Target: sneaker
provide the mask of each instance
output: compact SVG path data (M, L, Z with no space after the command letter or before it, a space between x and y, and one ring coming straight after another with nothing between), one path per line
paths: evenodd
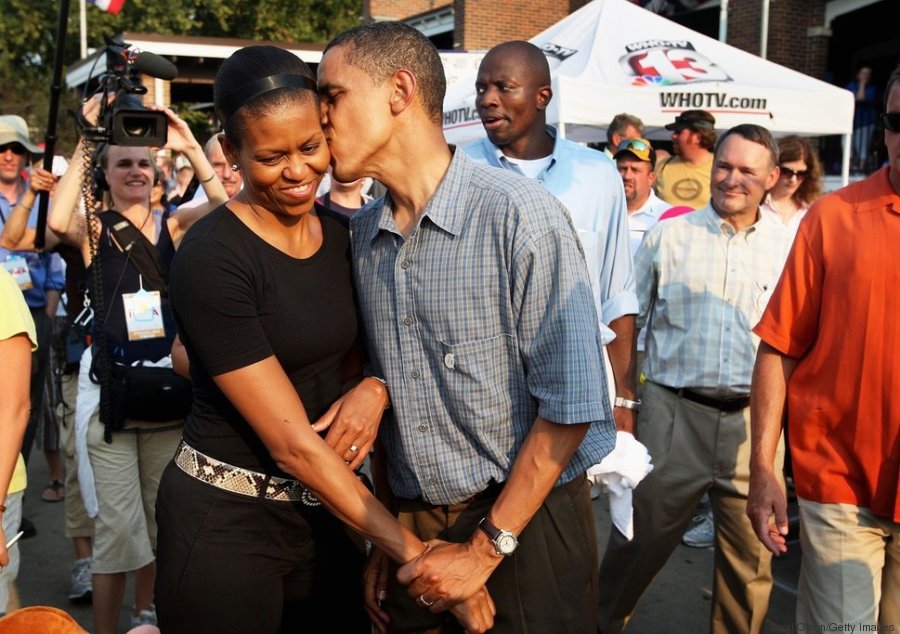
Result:
M695 548L707 548L714 545L715 526L711 511L693 517L694 525L683 534L682 543L687 546Z
M131 627L134 628L143 625L149 625L156 626L158 625L156 612L154 604L151 604L149 609L139 611L137 615L132 614L130 618Z
M90 602L92 598L92 558L83 558L75 561L71 574L71 584L68 599L75 603L83 603Z
M23 516L21 520L19 529L23 534L22 539L28 539L36 536L37 532L35 525L28 519Z

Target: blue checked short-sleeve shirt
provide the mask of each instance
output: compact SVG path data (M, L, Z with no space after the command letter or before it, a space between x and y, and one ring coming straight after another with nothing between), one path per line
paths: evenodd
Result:
M593 423L559 481L566 482L600 461L614 446L615 436L602 361L598 321L584 257L565 208L539 185L505 171L477 164L457 150L446 174L412 234L405 240L394 222L389 197L371 202L351 220L354 273L373 369L387 379L394 407L382 426L382 438L388 451L390 484L396 495L442 505L461 501L484 489L491 481L504 482L537 415L558 424Z

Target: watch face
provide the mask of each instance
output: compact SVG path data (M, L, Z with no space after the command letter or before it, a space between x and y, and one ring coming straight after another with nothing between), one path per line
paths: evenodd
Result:
M517 546L517 541L514 535L510 534L501 534L496 541L497 548L501 554L508 555L513 553Z

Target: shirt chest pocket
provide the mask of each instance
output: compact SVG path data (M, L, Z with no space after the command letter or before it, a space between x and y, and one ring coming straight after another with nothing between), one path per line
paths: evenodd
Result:
M752 285L751 296L752 302L749 327L752 329L760 321L769 301L773 294L776 283L776 281L765 282L757 281Z
M516 366L518 358L515 349L515 339L512 335L503 334L492 337L455 344L440 341L432 351L431 363L433 372L447 391L447 405L455 421L460 425L468 426L474 423L493 425L508 423L513 413L514 393L521 388L522 370Z

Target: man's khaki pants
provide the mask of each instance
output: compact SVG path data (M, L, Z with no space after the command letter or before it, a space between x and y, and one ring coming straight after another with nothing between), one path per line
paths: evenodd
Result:
M854 624L857 631L900 632L900 524L885 518L877 517L868 509L849 504L825 504L799 499L802 556L795 623L797 631L827 631L831 624Z
M630 542L613 528L600 570L600 623L603 634L620 632L630 617L639 599L679 543L703 494L709 491L716 524L715 549L715 569L711 614L711 632L726 634L755 633L760 631L766 615L771 588L771 553L759 542L745 513L749 481L750 432L749 410L727 413L686 400L649 381L642 388L643 408L638 418L637 437L648 448L655 468L637 487L634 494L634 539ZM780 442L775 467L780 477L783 461L783 442Z

